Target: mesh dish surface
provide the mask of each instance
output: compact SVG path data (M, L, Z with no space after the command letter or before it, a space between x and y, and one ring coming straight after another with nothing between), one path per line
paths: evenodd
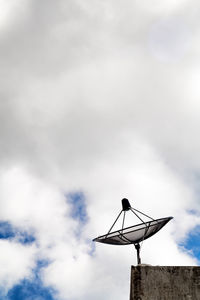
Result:
M96 238L92 241L99 242L109 244L118 245L122 245L137 244L146 239L150 237L156 233L172 219L174 218L172 217L165 217L167 218L163 218L146 222L129 227L119 230L111 232L108 234L103 235Z

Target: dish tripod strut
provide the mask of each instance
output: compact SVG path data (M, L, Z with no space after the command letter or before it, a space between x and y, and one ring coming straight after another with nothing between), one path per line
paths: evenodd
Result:
M147 225L143 220L137 213L139 213L152 220L155 221L154 219L138 210L134 208L132 208L128 200L129 199L124 198L123 200L122 198L122 209L111 227L108 232L106 236L109 234L119 218L123 211L124 213L123 217L122 228L121 233L123 233L125 218L126 212L129 210L131 210L136 217L140 219L141 222L145 224L147 230L148 230L148 226ZM138 243L134 244L134 245L137 252L137 263L140 264L141 264L140 250L141 248L139 243ZM145 236L146 233L145 233L142 241L144 240Z

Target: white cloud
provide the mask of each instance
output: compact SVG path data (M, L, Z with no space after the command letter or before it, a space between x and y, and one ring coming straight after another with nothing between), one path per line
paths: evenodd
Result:
M160 60L165 62L167 61L171 62L183 59L183 58L189 50L191 43L191 35L189 27L180 18L175 17L171 18L168 18L159 22L157 21L152 27L149 34L149 41L150 49L155 57Z
M18 25L23 21L21 20L25 20L29 14L28 8L30 4L31 1L27 1L21 0L17 1L11 0L8 1L4 0L0 0L0 30L1 34L5 31L9 32L9 30Z
M193 9L194 1L159 2L153 1L144 7L144 2L85 1L60 1L34 1L25 7L29 13L20 20L21 11L16 10L9 27L9 33L5 27L0 33L1 88L0 121L1 144L0 151L1 170L0 177L0 219L28 231L36 237L36 242L27 248L16 241L2 241L0 246L10 249L4 251L5 261L9 260L12 244L13 262L9 268L9 288L19 280L30 275L30 270L38 258L49 260L49 265L42 269L42 279L46 285L55 287L63 299L124 299L125 293L128 299L130 265L136 262L135 248L131 247L115 247L97 244L96 250L91 256L91 246L88 240L108 230L121 208L120 198L127 197L135 207L156 218L172 215L176 218L154 237L144 242L142 249L143 262L154 264L196 265L196 259L178 245L199 222L198 214L192 215L191 210L199 212L198 196L196 191L198 180L193 174L197 174L200 167L198 130L199 126L198 93L198 74L200 69L198 49L198 22ZM70 208L64 195L72 191L81 191L85 194L89 220L78 239L76 234L79 223L70 217ZM153 33L153 54L149 48L149 37ZM0 278L5 278L5 272L0 267ZM161 49L158 43L161 36L164 40ZM18 274L19 262L24 265ZM137 221L129 217L127 223Z
M164 15L176 12L179 12L187 6L189 2L188 0L179 0L175 2L171 0L169 1L166 0L162 1L162 3L158 0L152 0L152 1L147 3L145 0L140 1L138 0L136 1L137 5L140 9L145 10L149 13L153 13L160 16L160 15Z
M31 278L33 268L35 267L36 249L34 246L29 246L21 245L13 241L3 240L5 241L0 241L0 249L1 253L0 262L0 266L1 270L0 275L0 286L2 290L6 293L11 288L25 278Z

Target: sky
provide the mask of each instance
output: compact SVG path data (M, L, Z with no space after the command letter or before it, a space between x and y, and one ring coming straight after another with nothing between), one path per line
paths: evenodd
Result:
M154 265L199 265L200 257L199 233L200 229L200 141L199 137L200 119L200 3L195 0L126 0L83 0L0 0L0 207L0 299L5 300L109 300L113 299L124 300L129 298L130 266L137 264L134 246L111 246L92 242L92 239L107 232L121 209L121 198L128 198L132 206L155 218L174 217L158 234L143 242L141 250L142 263ZM126 224L135 224L139 221L131 215Z

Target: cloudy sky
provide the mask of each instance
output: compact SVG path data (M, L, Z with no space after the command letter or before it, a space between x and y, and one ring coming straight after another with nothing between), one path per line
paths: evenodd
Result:
M125 1L119 0L0 0L0 152L0 296L2 300L124 300L129 298L130 265L136 265L136 254L133 246L119 247L93 243L92 239L107 232L121 209L121 198L129 198L132 206L155 218L174 216L173 220L155 236L142 244L142 262L154 265L199 265L200 247L198 240L200 229L200 141L199 136L200 118L200 3L195 0L129 0ZM134 225L137 221L132 215L128 222Z

